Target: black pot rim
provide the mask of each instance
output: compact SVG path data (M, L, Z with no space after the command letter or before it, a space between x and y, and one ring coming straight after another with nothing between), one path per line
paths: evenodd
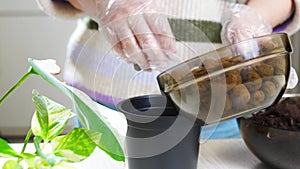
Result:
M134 97L127 99L123 100L117 104L117 110L124 114L126 116L137 117L154 118L161 117L159 118L164 118L173 117L178 115L178 109L174 106L172 101L165 96L165 95L154 94L152 95L146 95ZM160 114L137 114L137 112L145 111L145 109L149 110L152 109L171 110L166 113ZM162 101L165 100L165 104L160 104L162 103L158 101ZM155 103L155 106L151 105L151 103ZM144 104L142 105L136 105L138 104Z

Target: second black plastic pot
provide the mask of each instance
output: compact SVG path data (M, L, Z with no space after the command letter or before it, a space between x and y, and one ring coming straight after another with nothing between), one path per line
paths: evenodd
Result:
M148 95L128 99L121 102L117 105L118 110L125 114L127 120L128 126L125 142L125 152L127 157L128 167L130 169L196 169L197 167L199 144L199 139L201 128L196 122L195 120L189 119L181 115L174 106L172 102L163 95Z

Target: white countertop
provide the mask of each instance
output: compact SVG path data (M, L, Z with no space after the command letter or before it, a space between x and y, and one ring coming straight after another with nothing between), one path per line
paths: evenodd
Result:
M219 140L210 140L201 144L200 149L200 155L198 165L198 169L270 169L261 162L258 158L254 156L246 146L244 142L240 139L223 139Z
M198 169L269 169L258 159L249 151L244 143L241 139L221 139L217 140L209 140L201 143L199 153ZM79 169L125 169L126 167L124 163L114 161L103 152L97 148L92 155L87 159L80 163L76 163L75 167ZM15 149L22 149L22 144L9 144ZM0 158L0 165L1 167L6 159ZM33 149L33 145L29 143L28 150Z

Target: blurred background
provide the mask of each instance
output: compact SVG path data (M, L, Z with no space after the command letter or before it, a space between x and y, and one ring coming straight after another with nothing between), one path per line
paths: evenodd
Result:
M2 97L4 94L22 75L26 73L29 67L27 60L29 57L37 59L46 59L51 58L57 60L57 64L61 67L63 67L66 51L66 45L70 36L76 25L76 20L58 20L45 15L38 7L35 0L1 0L0 3L0 96ZM73 108L70 99L56 89L45 82L37 76L30 76L21 87L18 88L0 107L0 136L5 138L10 141L15 141L22 140L30 127L31 119L35 108L31 99L32 95L31 93L32 89L37 89L39 93L70 108ZM68 129L72 124L70 123Z
M66 45L70 36L76 25L76 20L58 20L45 15L38 7L34 0L1 0L0 3L0 96L2 97L7 90L27 71L29 66L27 60L29 57L37 59L46 59L51 58L57 60L57 64L63 68L66 51ZM31 76L28 80L9 97L0 107L0 136L12 142L23 142L24 137L29 129L32 116L35 109L34 105L31 99L31 91L36 88L41 94L46 96L53 100L62 104L69 108L72 108L71 100L54 88L36 76ZM299 32L291 38L294 50L292 58L292 63L299 75L300 71L300 34ZM295 93L300 91L300 84L294 89L286 92ZM72 122L69 123L68 130L73 126Z

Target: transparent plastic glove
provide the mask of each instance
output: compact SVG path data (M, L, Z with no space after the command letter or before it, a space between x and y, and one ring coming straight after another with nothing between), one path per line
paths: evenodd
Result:
M221 20L222 27L221 34L221 39L223 44L227 45L240 42L241 41L246 40L260 36L266 35L272 33L272 26L261 16L252 8L245 5L239 4L233 4L228 7L224 13ZM249 43L245 46L239 46L239 52L243 54L246 58L247 56L251 57L252 54L258 51L258 43L257 45L254 40L253 43ZM291 68L290 77L288 81L288 85L287 88L290 89L294 88L298 82L298 76L294 68Z
M235 5L230 5L225 11L222 17L221 22L222 25L221 36L222 43L226 45L239 42L245 40L264 35L271 34L272 32L272 28L271 24L270 24L252 8L245 5L239 4L233 4Z
M122 58L131 63L135 63L144 70L156 69L164 69L173 63L171 56L175 53L175 40L166 16L160 13L155 0L109 0L105 1L101 0L80 0L85 11L90 11L91 15L99 22L104 33L112 46ZM89 1L91 3L82 3L85 1ZM92 1L94 1L94 5L91 5Z
M292 67L291 66L290 76L288 80L287 89L292 89L296 87L298 83L298 76L294 68Z

